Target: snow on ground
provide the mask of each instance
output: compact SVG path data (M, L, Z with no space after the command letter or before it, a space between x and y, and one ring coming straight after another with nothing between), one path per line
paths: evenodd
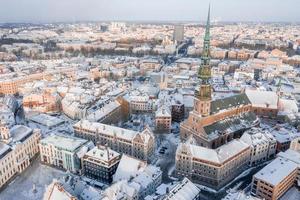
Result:
M24 172L15 178L4 190L0 192L0 200L39 200L43 199L43 195L47 186L52 182L53 178L59 179L59 178L64 176L65 172L40 164L38 157L34 162L32 166L31 166ZM34 184L35 186L36 192L33 192Z

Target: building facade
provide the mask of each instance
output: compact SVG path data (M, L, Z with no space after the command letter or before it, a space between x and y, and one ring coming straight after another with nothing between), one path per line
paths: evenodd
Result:
M6 183L15 175L24 171L30 164L39 151L38 145L40 138L41 134L39 129L32 129L28 127L21 125L16 125L9 129L7 125L1 123L0 128L1 137L0 144L0 189Z
M86 176L92 179L109 184L113 181L113 176L116 170L120 160L120 154L106 147L98 145L99 146L96 146L85 154L82 159L82 173Z
M260 128L252 128L244 133L240 139L241 140L249 145L251 149L251 154L250 158L249 165L254 165L254 166L258 164L266 161L270 159L275 157L276 153L276 148L277 144L276 140L272 134L268 131L267 130L263 130Z
M183 103L177 102L172 104L171 113L172 117L172 121L176 122L180 122L184 120L185 112L185 108Z
M73 126L76 136L90 140L94 142L94 143L98 143L102 145L106 145L111 148L111 149L120 153L124 153L132 156L139 159L144 160L148 160L153 155L154 149L154 136L150 128L146 127L144 131L140 132L125 129L113 126L95 122L91 122L86 120L82 120Z
M187 177L194 182L205 185L214 189L218 190L222 187L228 183L233 179L247 167L250 159L250 153L251 151L249 145L239 140L232 140L232 141L222 146L217 149L210 149L193 144L189 142L181 143L178 147L176 153L176 175L180 177Z
M81 164L80 159L84 154L88 150L94 146L94 144L87 140L70 136L61 135L57 135L53 134L41 140L39 146L40 150L41 162L61 169L68 170L77 174L81 168Z
M160 107L155 113L155 117L156 129L157 132L169 133L171 129L171 125L172 119L171 113L168 107L164 106Z
M23 97L23 107L25 111L34 111L46 113L51 112L55 113L60 112L60 107L61 109L60 103L60 99L58 95L56 94L52 94L48 92L44 92L41 94L31 94Z
M294 186L296 181L299 180L299 162L298 164L286 158L278 157L273 161L253 176L251 191L251 194L257 197L268 200L276 200L280 198L287 190Z

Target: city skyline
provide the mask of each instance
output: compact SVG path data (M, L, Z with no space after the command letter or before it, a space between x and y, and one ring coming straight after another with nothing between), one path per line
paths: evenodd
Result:
M212 4L212 21L233 22L300 22L300 15L297 9L300 5L300 1L294 0L281 1L279 0L267 0L262 2L258 0L254 0L249 3L233 0L218 1L214 0L204 0L200 1L194 0L189 0L180 2L173 0L166 0L162 2L157 0L150 1L142 0L114 0L110 1L102 0L98 1L94 0L89 0L85 1L79 0L68 0L54 1L46 0L42 2L35 0L20 1L12 0L11 1L1 2L0 15L0 23L36 23L59 22L96 21L191 21L196 22L205 20L208 3Z

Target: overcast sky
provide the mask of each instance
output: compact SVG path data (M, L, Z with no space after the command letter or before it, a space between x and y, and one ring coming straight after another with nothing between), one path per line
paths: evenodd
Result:
M107 20L142 21L201 21L205 20L209 1L212 5L212 19L216 19L220 21L273 21L300 22L300 0L0 0L0 22L51 22L66 21Z

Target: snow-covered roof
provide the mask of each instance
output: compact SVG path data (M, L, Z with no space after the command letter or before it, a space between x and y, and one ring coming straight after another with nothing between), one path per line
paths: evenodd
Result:
M131 177L135 177L140 173L144 171L147 165L147 163L129 156L123 154L115 174L113 178L114 182L116 182L122 180L129 180Z
M273 135L267 130L263 130L259 128L251 128L251 129L245 132L240 139L244 142L250 145L251 147L251 145L255 146L259 144L272 143L276 143L276 141Z
M278 103L278 94L277 96L276 92L268 91L250 90L246 90L246 94L249 99L251 103L254 107L259 107L266 108L277 109Z
M200 190L197 186L192 183L189 179L185 178L182 181L182 182L175 186L163 200L189 200L193 199L199 194Z
M32 121L48 127L52 127L60 124L64 122L63 120L56 117L51 116L43 113L41 113L36 115L30 116L27 118Z
M99 133L111 136L116 136L117 138L121 138L126 140L131 141L135 138L136 135L140 134L141 136L146 134L143 134L136 131L126 129L118 127L96 122L91 122L87 120L82 120L80 121L73 126L79 128L81 127L83 129L92 131L96 133ZM149 138L150 137L143 137L146 144L148 142Z
M75 137L63 135L53 134L41 140L41 143L44 144L50 144L58 148L66 150L72 152L76 151L77 149L81 147L88 142L87 140Z
M280 103L280 107L279 114L284 115L290 114L293 113L298 113L298 109L297 102L296 100L288 99L280 99L279 102Z
M254 197L248 194L248 195L243 191L229 191L229 193L221 200L261 200L260 198Z
M110 160L114 159L120 155L118 152L114 151L107 147L108 148L101 146L95 146L94 148L89 151L84 155L86 155L93 158L94 159L100 160L105 162L109 162Z
M171 117L171 113L169 108L167 106L163 106L161 107L155 112L155 116L158 117Z
M298 166L295 162L279 157L273 161L253 176L256 178L270 184L274 186L278 184L282 181L289 175L294 171L297 170Z
M300 168L300 152L290 149L289 149L284 152L279 152L277 155L277 157L279 157L287 159L292 161L298 164Z
M87 117L88 120L93 121L100 121L104 118L110 113L114 111L116 109L121 106L119 102L115 101L111 101L113 102L110 102L99 109L95 111L90 113Z
M22 142L28 138L33 132L34 131L30 128L26 126L22 125L16 125L10 129L10 134L13 139L14 142Z
M298 132L295 128L285 127L279 127L272 130L271 129L271 134L275 137L276 141L281 142L279 143L284 143L292 140L298 137L300 137L300 132Z
M48 187L47 190L44 195L44 200L76 200L77 198L73 196L63 188L62 184L54 180Z
M112 185L104 191L102 200L117 200L130 199L134 199L135 196L136 198L137 192L136 188L133 187L129 185L127 181L123 180L124 181L120 181Z
M216 149L211 149L196 145L192 144L190 144L184 143L186 144L181 143L177 150L179 152L183 151L186 148L191 151L191 155L202 160L206 160L214 163L221 164L227 160L237 155L242 151L243 151L248 148L249 148L249 145L244 142L240 140L236 139L229 142L229 143L225 144L220 147Z

